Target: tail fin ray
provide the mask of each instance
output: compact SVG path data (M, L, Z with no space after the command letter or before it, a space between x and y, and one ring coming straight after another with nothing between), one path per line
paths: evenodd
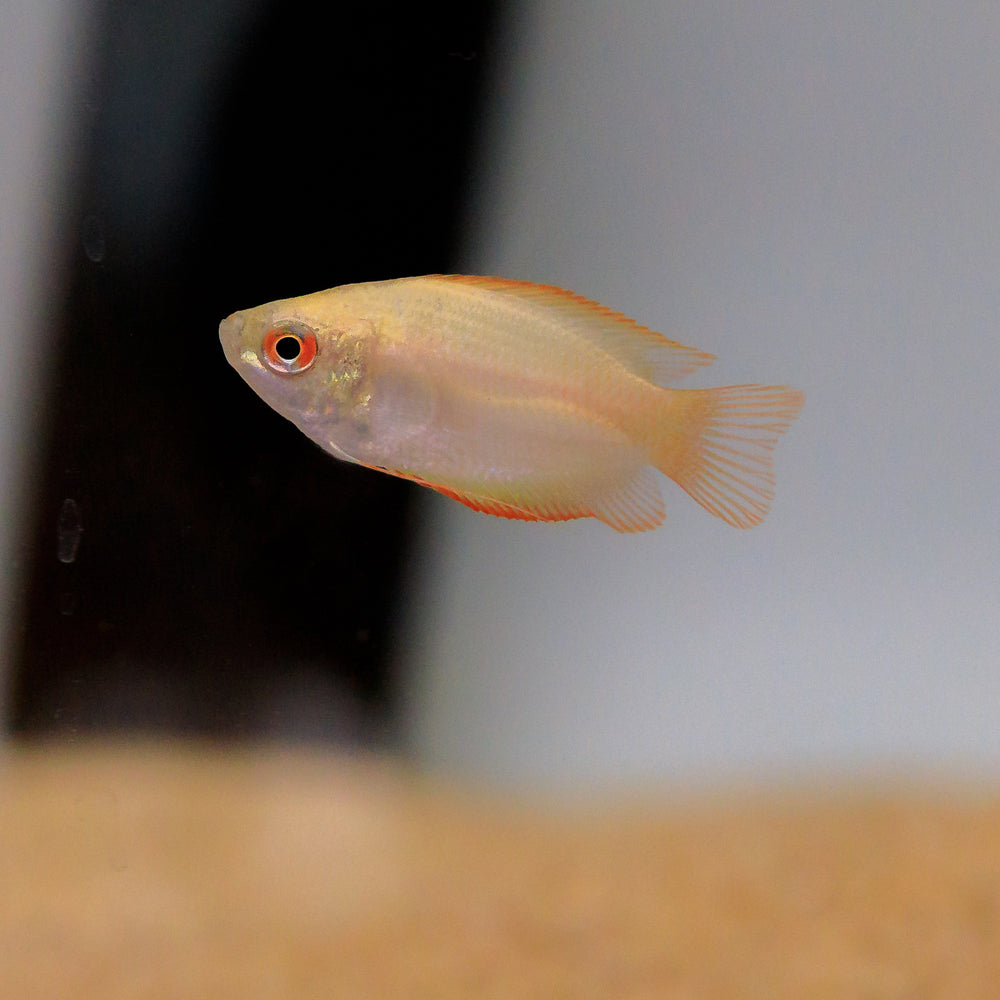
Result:
M774 497L772 453L778 439L801 409L803 397L799 391L783 386L738 385L672 394L671 406L681 406L680 420L676 413L671 424L675 429L662 446L658 466L707 510L733 526L744 528L758 524L766 514Z

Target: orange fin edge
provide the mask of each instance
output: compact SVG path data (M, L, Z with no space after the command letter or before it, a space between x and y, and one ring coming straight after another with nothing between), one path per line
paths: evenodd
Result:
M573 508L555 506L544 511L536 510L428 481L416 475L388 469L379 470L427 487L478 512L513 520L553 523L592 517L601 521L620 533L636 533L654 529L666 519L661 493L652 478L653 470L645 465L625 487L596 503Z
M514 520L541 522L542 521L562 521L575 519L590 515L583 513L568 513L547 516L501 501L480 496L460 490L431 482L416 476L390 470L381 470L429 488L478 512Z

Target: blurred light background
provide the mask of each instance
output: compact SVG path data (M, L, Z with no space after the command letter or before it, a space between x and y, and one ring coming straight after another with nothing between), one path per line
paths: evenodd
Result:
M7 349L3 484L8 728L17 736L139 731L304 739L406 748L432 766L484 780L557 787L754 780L819 772L996 773L1000 768L1000 402L996 389L1000 303L1000 8L982 4L541 3L425 6L216 1L96 5L87 55L75 51L66 7L0 32L4 52L2 298ZM224 364L216 323L231 310L340 283L442 270L495 273L570 287L720 358L691 385L786 381L806 391L806 409L777 450L778 501L764 526L743 534L715 521L667 482L668 523L653 534L621 538L599 523L541 526L492 520L399 482L331 461L257 400ZM59 562L57 541L66 500L83 529L74 561ZM58 108L68 64L90 67ZM40 56L23 57L29 27Z
M36 477L40 442L44 432L43 402L50 386L45 367L54 339L52 331L62 290L65 234L59 229L66 215L64 202L77 158L76 117L69 109L86 67L89 44L89 5L40 0L31 3L17 2L0 5L0 323L6 359L0 370L0 713L5 709L5 676L17 643L17 618L22 606L28 552L24 529Z

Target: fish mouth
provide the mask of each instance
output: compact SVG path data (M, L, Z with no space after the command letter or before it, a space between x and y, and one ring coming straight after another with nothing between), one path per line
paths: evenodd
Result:
M219 328L219 337L225 354L230 363L234 364L239 359L240 351L240 339L244 325L244 317L239 313L233 313L221 322Z
M223 320L220 324L220 336L224 339L228 336L237 335L242 331L244 324L244 318L241 312L235 312Z

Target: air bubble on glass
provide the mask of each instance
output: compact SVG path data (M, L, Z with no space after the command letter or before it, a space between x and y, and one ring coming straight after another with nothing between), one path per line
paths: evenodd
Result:
M68 498L63 501L60 511L57 524L58 544L58 560L62 563L67 564L75 562L83 531L81 512L78 505L73 499Z

